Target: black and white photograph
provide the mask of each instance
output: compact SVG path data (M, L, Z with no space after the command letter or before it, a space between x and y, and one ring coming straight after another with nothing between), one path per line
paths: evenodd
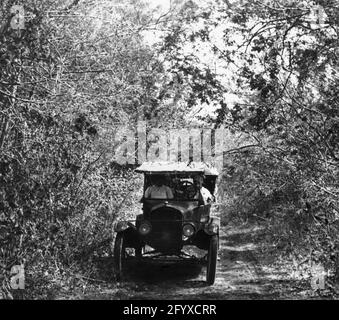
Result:
M0 300L30 300L49 301L100 300L121 301L117 313L129 319L187 315L210 318L221 315L221 300L339 300L339 0L0 0Z

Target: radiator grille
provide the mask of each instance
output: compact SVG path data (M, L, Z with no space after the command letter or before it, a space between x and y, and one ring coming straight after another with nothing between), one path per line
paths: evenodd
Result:
M181 212L172 208L163 207L153 211L150 217L150 221L152 225L152 230L149 238L151 246L156 249L160 251L179 251L182 247L182 224L183 218Z

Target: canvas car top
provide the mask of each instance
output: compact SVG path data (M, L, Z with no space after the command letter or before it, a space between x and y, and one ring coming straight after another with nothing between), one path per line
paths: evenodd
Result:
M145 162L139 167L134 171L141 173L152 174L168 174L189 173L193 173L191 174L198 173L203 174L207 176L218 176L218 171L214 167L202 162L192 162L188 163L180 162Z

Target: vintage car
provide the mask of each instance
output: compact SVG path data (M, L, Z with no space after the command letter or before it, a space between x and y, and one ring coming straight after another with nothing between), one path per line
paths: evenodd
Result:
M144 195L141 201L143 213L137 216L134 221L121 221L117 222L114 229L116 233L114 245L114 261L117 278L121 280L125 271L125 264L130 257L141 261L147 257L175 257L181 259L187 259L187 253L183 252L183 247L189 245L206 251L205 257L195 260L207 264L206 281L211 286L215 280L217 257L217 253L219 245L219 236L220 218L211 215L211 207L214 201L214 195L218 173L216 169L203 163L154 163L146 162L136 169L136 172L144 174ZM167 189L171 189L173 197L159 198L145 197L145 192L154 182L155 177L159 178L160 175ZM200 177L204 187L208 194L212 195L212 199L204 199L201 195L201 191L194 182Z

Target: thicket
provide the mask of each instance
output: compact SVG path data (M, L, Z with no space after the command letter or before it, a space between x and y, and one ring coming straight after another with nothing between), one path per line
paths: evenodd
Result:
M159 88L154 85L162 70L161 63L153 57L153 52L142 42L142 33L146 25L144 8L132 3L117 9L113 7L110 1L102 2L99 13L96 2L86 1L60 2L50 1L8 1L1 3L0 63L0 279L2 297L12 297L20 294L20 290L12 290L10 283L11 267L24 264L26 279L25 297L46 297L60 279L70 279L69 272L79 272L88 273L91 265L89 261L97 250L104 250L106 255L112 239L112 225L118 214L128 216L133 213L131 208L140 199L135 199L134 190L137 195L140 188L140 178L135 176L131 166L120 166L114 162L114 147L120 142L115 139L120 124L136 122L140 113L139 106L145 104L149 106L149 113L160 104L154 97L153 106L148 100L162 88L165 93L173 88L169 85ZM24 29L13 28L14 13L10 12L13 5L22 5L25 11L25 22ZM107 18L107 12L115 15Z
M141 180L133 174L133 168L117 165L114 161L118 124L135 123L140 119L149 121L151 127L184 126L188 114L201 123L217 128L222 125L244 138L239 145L225 153L225 166L220 179L220 197L227 214L243 219L266 221L277 249L294 250L310 255L310 260L322 262L327 269L338 270L337 252L339 211L338 200L339 162L338 51L338 9L334 1L275 2L271 5L257 1L241 1L236 7L225 1L210 1L207 6L188 1L177 10L159 16L139 1L126 1L126 5L118 7L111 1L71 1L23 1L5 0L1 4L0 41L0 268L1 294L5 297L18 294L9 288L11 266L25 263L27 295L31 297L46 296L58 279L71 278L69 272L86 271L96 250L107 250L112 234L112 224L118 215L134 215L132 205L137 204ZM13 29L11 8L15 4L25 6L25 29ZM320 4L327 14L321 25L310 18L310 9ZM152 29L161 40L149 45L145 40ZM205 62L202 48L209 48L213 58ZM207 107L205 114L198 111Z
M228 212L236 215L242 219L252 218L266 222L271 231L272 241L282 253L293 251L311 264L320 263L338 279L339 168L338 41L338 9L335 1L307 1L300 3L289 1L277 1L270 3L255 1L241 1L233 5L228 2L212 1L210 6L199 9L193 6L187 24L199 24L200 28L192 32L182 32L175 40L179 42L189 39L198 47L204 42L210 46L218 61L219 73L223 75L225 98L221 99L216 118L208 120L215 125L223 124L231 130L245 137L238 149L225 153L226 166L222 181L223 197Z

